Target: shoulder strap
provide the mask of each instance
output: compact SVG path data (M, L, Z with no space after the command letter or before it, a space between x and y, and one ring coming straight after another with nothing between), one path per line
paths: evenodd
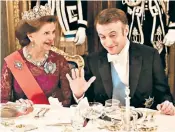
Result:
M49 104L49 102L46 96L42 90L39 85L36 81L32 74L28 68L26 64L21 56L18 51L15 52L5 58L5 60L9 69L10 69L13 75L17 81L23 91L28 98L28 99L33 101L34 104Z

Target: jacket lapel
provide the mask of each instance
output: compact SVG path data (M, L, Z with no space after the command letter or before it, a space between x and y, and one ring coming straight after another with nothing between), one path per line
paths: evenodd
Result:
M100 59L98 61L99 72L101 76L102 81L106 92L109 98L113 97L112 96L112 88L113 90L112 85L112 81L111 72L111 68L110 64L107 59L107 53L103 53L100 57Z
M139 54L139 49L135 46L136 45L132 43L130 44L129 53L129 77L130 93L131 98L134 94L138 83L139 78L142 65L142 56L139 55L138 52Z
M132 43L130 44L129 53L129 80L130 92L131 98L134 95L138 82L142 65L142 56L139 55L139 49L135 46L136 45ZM105 52L100 55L100 59L98 61L99 72L101 76L102 81L106 92L109 98L113 97L112 96L113 85L112 84L111 68L110 64L107 59L107 53Z

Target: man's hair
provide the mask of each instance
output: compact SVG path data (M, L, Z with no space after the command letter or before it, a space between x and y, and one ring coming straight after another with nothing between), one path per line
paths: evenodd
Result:
M97 16L95 20L95 24L94 22L95 28L97 24L108 24L114 22L120 21L121 22L125 25L128 25L128 20L126 15L125 12L119 9L115 8L107 8L109 9L105 9L100 12Z

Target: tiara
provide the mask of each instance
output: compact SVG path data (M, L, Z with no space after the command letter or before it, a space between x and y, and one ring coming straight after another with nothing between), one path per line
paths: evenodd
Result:
M48 4L45 4L45 6L39 5L41 6L34 6L33 9L32 9L28 11L24 11L22 14L22 20L34 20L44 16L51 15L51 9Z

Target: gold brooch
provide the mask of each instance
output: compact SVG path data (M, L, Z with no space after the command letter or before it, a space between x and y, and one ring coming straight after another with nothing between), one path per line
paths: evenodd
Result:
M21 70L23 66L22 62L18 61L15 61L14 63L14 67L18 69L19 70Z

